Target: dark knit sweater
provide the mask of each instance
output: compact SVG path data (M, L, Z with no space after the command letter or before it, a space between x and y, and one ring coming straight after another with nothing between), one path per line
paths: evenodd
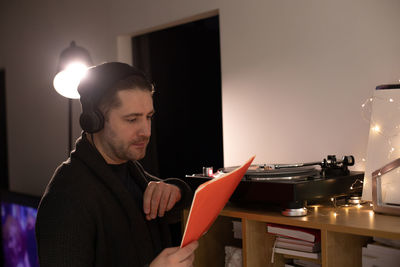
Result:
M36 225L36 236L38 244L40 267L55 266L59 267L68 266L144 266L150 263L159 252L160 248L155 244L161 244L161 249L170 246L169 230L167 222L168 216L147 222L144 215L143 210L132 195L132 190L128 190L96 150L83 135L76 143L76 149L68 160L58 167L47 188L39 206ZM133 177L140 188L144 189L149 181L159 179L146 173L138 162L129 162L129 175ZM182 181L178 179L167 179L163 181L174 184L181 189L182 198L174 209L180 208L190 204L191 198L190 188ZM158 232L158 236L153 235Z

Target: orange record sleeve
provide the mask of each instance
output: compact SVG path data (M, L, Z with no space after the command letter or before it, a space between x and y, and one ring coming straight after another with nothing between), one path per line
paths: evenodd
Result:
M254 155L244 164L233 171L222 175L222 176L213 179L202 184L196 189L189 214L184 233L181 244L181 248L192 242L199 239L211 226L220 212L226 204L248 169L255 157Z

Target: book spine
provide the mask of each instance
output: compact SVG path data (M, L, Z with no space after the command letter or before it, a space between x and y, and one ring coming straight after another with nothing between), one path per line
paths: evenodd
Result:
M293 250L280 248L275 247L274 250L275 253L284 254L289 255L302 257L307 258L315 259L319 259L319 255L321 254L317 253L305 252Z
M315 240L315 236L313 235L305 235L304 233L300 232L289 231L285 229L281 230L276 229L272 228L268 228L267 232L274 234L282 236L306 241L310 242L314 242Z
M320 237L320 233L318 230L305 228L298 227L294 227L283 225L284 226L273 224L267 224L267 232L270 233L275 234L286 237L293 238L310 242L315 242L319 241Z

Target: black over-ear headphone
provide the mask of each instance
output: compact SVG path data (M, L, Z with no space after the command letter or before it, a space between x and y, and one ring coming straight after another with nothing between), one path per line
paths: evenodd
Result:
M80 116L80 120L79 120L82 130L88 133L95 133L103 129L104 125L104 117L101 111L89 101L85 104L82 104L82 112Z
M103 95L117 82L129 76L138 75L148 81L146 75L138 69L127 64L118 62L110 62L108 63L104 63L90 68L87 72L85 76L81 81L78 87L78 91L80 95L80 100L82 107L82 112L80 116L80 125L83 131L90 133L95 133L104 128L104 116L97 106Z

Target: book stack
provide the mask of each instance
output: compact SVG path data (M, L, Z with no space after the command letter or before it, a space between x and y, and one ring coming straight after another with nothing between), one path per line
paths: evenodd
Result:
M321 245L320 230L299 227L284 225L268 223L267 226L267 232L276 235L276 238L274 247L273 252L276 253L300 257L314 259L319 259L320 257Z
M321 264L300 259L293 259L291 262L287 263L285 263L285 267L321 267Z
M367 244L367 246L362 248L362 266L364 267L383 266L387 267L396 266L400 266L400 240L393 240L381 238L374 238L374 242Z

